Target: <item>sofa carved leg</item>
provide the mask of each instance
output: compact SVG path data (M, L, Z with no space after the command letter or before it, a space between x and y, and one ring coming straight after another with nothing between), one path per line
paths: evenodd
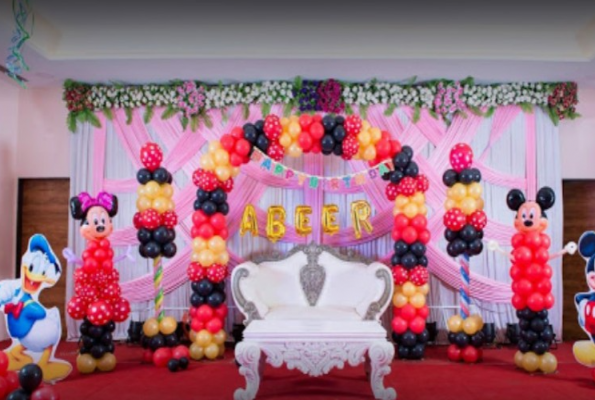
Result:
M371 386L375 399L382 400L392 400L396 399L396 391L392 388L385 388L384 383L384 377L390 373L391 369L390 365L394 357L395 350L393 345L387 341L380 341L372 344L369 349L368 356L370 360L371 368L370 380Z
M239 371L240 375L244 376L246 381L246 389L237 389L234 394L234 400L252 400L255 398L258 391L262 372L261 361L261 348L256 344L243 341L236 346L235 355L237 361L240 365Z

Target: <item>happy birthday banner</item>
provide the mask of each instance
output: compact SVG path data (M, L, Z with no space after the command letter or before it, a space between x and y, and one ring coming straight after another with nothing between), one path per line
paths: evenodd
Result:
M259 163L262 170L268 171L272 174L283 178L289 181L297 182L298 185L313 189L323 188L327 190L338 190L355 186L361 186L366 184L372 179L377 179L386 173L395 169L392 160L386 160L371 168L352 174L329 177L308 174L300 171L295 170L275 161L263 153L259 150L255 148L251 158L252 161Z

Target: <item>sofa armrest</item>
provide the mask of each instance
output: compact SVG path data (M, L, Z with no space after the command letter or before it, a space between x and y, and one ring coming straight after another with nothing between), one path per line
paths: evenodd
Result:
M388 267L381 263L377 262L370 264L369 268L371 268L374 275L380 282L375 291L373 291L369 297L357 307L357 311L362 316L364 320L378 320L385 311L390 303L393 295L394 285L392 275Z
M268 313L269 309L265 303L259 298L255 280L259 272L259 267L255 264L251 262L245 262L235 267L232 273L232 294L235 303L239 310L245 317L244 325L248 325L253 320L260 320Z

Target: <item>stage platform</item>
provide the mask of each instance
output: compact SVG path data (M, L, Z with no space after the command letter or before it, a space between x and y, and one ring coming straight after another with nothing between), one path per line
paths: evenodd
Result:
M571 351L572 343L563 343L553 352L559 360L558 372L551 375L531 375L516 369L513 364L514 348L488 349L484 350L484 361L476 365L453 364L446 360L446 347L429 347L424 361L393 361L391 374L385 378L385 384L396 388L399 400L422 400L426 399L447 400L507 399L528 400L578 400L595 398L595 383L591 378L591 371L575 362ZM213 362L191 362L188 370L175 373L140 362L142 348L122 344L117 346L116 353L118 365L114 372L82 375L75 371L68 378L57 385L62 400L211 400L232 399L234 390L245 382L238 372L231 348L227 351L224 358ZM343 370L335 370L322 378L310 378L298 372L272 368L267 366L257 399L268 400L374 399L362 368L347 367ZM76 354L76 344L62 342L57 355L74 363Z

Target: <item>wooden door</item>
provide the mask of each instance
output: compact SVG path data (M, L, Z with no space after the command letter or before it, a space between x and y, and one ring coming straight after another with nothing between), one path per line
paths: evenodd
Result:
M577 242L583 232L589 230L595 230L595 180L564 180L563 185L564 217L564 243L571 241ZM564 292L563 307L563 336L565 340L587 339L586 335L578 324L577 313L574 303L574 295L578 292L587 291L588 287L585 281L585 261L578 253L573 256L564 256L563 261L563 288Z
M17 255L16 276L20 277L21 272L20 263L20 258L26 251L29 239L34 233L41 233L47 238L52 248L60 260L62 267L62 275L59 281L54 287L43 290L40 295L40 301L47 308L58 307L62 320L62 334L64 338L66 333L65 324L66 264L61 252L67 246L68 234L68 208L70 184L68 177L58 179L19 179L18 217L17 228Z

